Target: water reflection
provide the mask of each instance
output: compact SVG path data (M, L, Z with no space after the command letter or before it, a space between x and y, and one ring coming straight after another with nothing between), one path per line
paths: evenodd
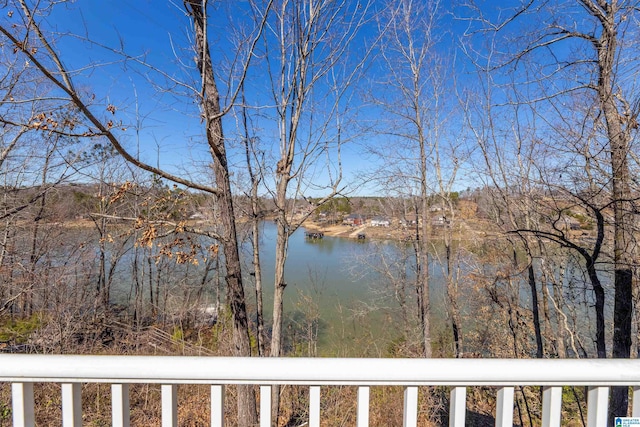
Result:
M392 295L397 291L388 282L388 276L382 275L374 268L381 264L380 258L405 260L403 276L405 280L408 302L414 298L413 283L413 273L410 262L412 251L411 245L404 242L372 240L368 239L363 240L325 236L321 239L310 239L305 236L305 229L300 229L290 237L285 276L287 284L284 303L287 328L294 332L295 340L300 343L303 335L318 337L318 352L322 354L341 346L352 348L355 340L365 336L370 340L377 336L382 343L396 338L400 330L393 325L398 317L398 307ZM275 223L266 222L262 225L261 248L265 317L269 320L272 312L276 232ZM433 301L437 301L439 306L444 297L441 270L431 265L431 284ZM251 271L251 247L248 242L243 248L246 271ZM253 278L247 274L245 278L249 297L253 298L254 290ZM254 301L250 300L249 305L252 311ZM295 342L290 342L293 349L297 348Z

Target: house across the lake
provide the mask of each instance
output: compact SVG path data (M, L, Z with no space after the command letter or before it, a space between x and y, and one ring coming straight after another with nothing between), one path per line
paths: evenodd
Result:
M405 217L401 219L400 220L400 225L405 228L409 226L415 225L418 224L418 216L415 214L411 214L409 215L405 215Z
M370 225L376 227L389 227L390 225L390 220L386 218L378 216L371 219Z
M355 226L359 226L364 224L364 218L359 214L351 214L344 218L343 223L347 225Z

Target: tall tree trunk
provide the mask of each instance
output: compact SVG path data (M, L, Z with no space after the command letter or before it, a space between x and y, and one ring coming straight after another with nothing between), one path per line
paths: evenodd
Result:
M286 261L288 238L285 224L283 218L278 218L277 223L277 230L275 262L275 285L274 294L272 335L270 357L278 357L282 355L283 335L283 305L284 291L287 285L285 281L284 273ZM280 216L285 215L282 212Z
M275 282L273 312L273 320L270 357L280 357L282 353L283 339L283 309L284 292L287 285L285 281L285 269L289 236L288 224L286 216L286 192L289 178L290 162L288 170L279 172L287 175L281 176L278 185L276 205L278 209L275 263ZM272 416L276 426L278 422L280 401L280 386L275 384L272 388Z
M249 329L242 278L232 196L223 130L219 96L206 37L206 12L202 7L202 2L195 0L185 0L185 7L190 11L194 26L196 43L197 64L202 76L203 94L201 101L206 123L206 134L213 160L213 170L218 190L215 196L222 224L223 248L225 259L227 294L227 303L231 309L233 320L233 330L234 352L236 356L251 356ZM238 388L238 424L242 427L256 425L258 421L255 395L252 387L241 384Z
M253 260L256 300L256 314L257 340L259 356L266 356L266 348L265 350L266 341L264 333L263 295L262 284L262 275L260 257L260 246L259 241L260 237L259 224L259 220L256 215L257 211L257 194L252 194L252 208L254 213L252 220L253 248Z
M454 277L453 269L452 238L451 227L445 224L445 240L446 274L446 289L447 297L451 319L452 332L454 341L455 353L455 358L463 357L463 340L459 307L458 302L458 279ZM449 206L450 212L454 212L452 206Z
M530 287L531 297L531 311L532 309L534 327L536 342L536 358L543 358L543 344L539 312L539 307L535 273L533 265L533 260L529 255L528 275L528 282Z
M592 260L587 260L586 268L595 296L596 328L596 349L598 358L606 358L607 354L606 350L605 327L604 306L605 308L605 292L598 276L595 264Z
M428 209L426 179L426 155L422 146L423 165L423 182L421 186L421 196L419 201L416 205L416 235L414 244L414 248L416 260L416 288L420 328L422 352L425 358L432 358L430 330L430 305L429 282L429 260L427 243L428 227Z
M627 130L623 129L624 114L620 114L615 96L614 79L614 68L616 64L617 44L616 16L621 13L616 1L606 7L598 17L602 27L602 32L596 44L598 59L598 93L602 111L605 119L611 159L612 194L614 214L614 327L612 347L612 357L617 358L629 358L631 346L632 292L633 274L631 267L630 251L632 238L630 229L632 212L630 208L630 178L628 162L629 136L628 131L632 123L627 123ZM626 416L628 408L628 387L613 387L609 409L610 421L616 416ZM626 120L634 120L628 116Z
M275 265L273 317L271 349L270 353L271 357L279 357L282 351L283 339L283 305L284 291L287 285L285 281L285 269L289 237L289 224L287 218L287 190L290 179L291 168L293 161L293 156L295 143L293 139L289 144L289 149L278 164L278 178L276 198L276 207L278 214L276 221L277 232L275 254Z

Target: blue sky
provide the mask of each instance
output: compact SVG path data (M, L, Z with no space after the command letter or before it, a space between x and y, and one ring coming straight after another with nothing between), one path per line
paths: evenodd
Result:
M90 0L58 8L45 20L62 35L56 43L66 67L71 70L81 70L74 76L76 84L96 95L97 105L112 104L118 108L116 115L128 130L120 135L127 141L132 153L138 152L138 137L134 130L140 121L140 157L155 165L159 146L161 166L176 165L181 157L186 157L189 139L200 130L196 116L197 110L184 105L178 105L174 96L157 90L151 82L164 83L156 73L131 61L124 61L122 57L104 47L123 51L130 55L177 76L180 72L171 48L171 39L179 49L184 46L187 21L179 9L168 2L148 1L144 0L132 2L120 1ZM83 70L86 65L97 65L89 70ZM82 38L86 38L104 46L99 46ZM69 32L80 37L68 37Z
M140 0L85 0L56 6L52 14L43 18L47 26L60 34L55 44L67 68L74 71L76 85L96 97L94 110L109 118L104 106L111 104L117 107L115 118L122 122L121 138L130 151L152 165L157 163L173 172L180 170L190 174L198 174L198 168L209 161L197 104L189 91L179 86L171 87L171 78L198 87L198 76L194 69L189 20L180 1ZM342 137L350 141L342 149L342 164L346 182L358 181L381 165L382 161L368 154L371 147L394 154L399 153L399 137L363 129L386 123L392 119L389 111L372 104L372 98L387 96L393 98L398 95L387 91L389 85L381 84L389 73L382 61L367 62L366 72L360 76L340 105L343 112ZM463 118L452 115L456 102L451 76L455 74L459 93L476 85L470 64L458 49L458 41L470 23L455 18L451 1L442 1L440 5L440 39L435 50L445 61L450 68L445 82L444 113L448 120L440 135L444 139L464 139ZM210 41L221 92L225 92L225 68L236 52L231 42L235 29L252 29L247 1L210 2ZM254 135L262 141L267 152L276 148L274 115L264 58L256 58L247 79L247 103L263 108L251 110ZM377 22L372 19L363 29L346 55L353 66L377 34ZM242 152L237 150L237 118L230 114L225 120L225 133L229 140L231 162L242 162ZM483 12L494 17L508 12L492 3L483 5ZM456 189L464 189L479 184L465 176L463 167ZM320 165L310 177L310 181L321 182L328 176ZM354 190L356 194L371 194L379 191L370 183ZM145 67L131 59L127 60L109 49L120 51L149 65ZM336 127L331 127L323 137L330 141L336 137ZM314 92L314 96L322 95L327 86L323 82ZM314 115L313 120L321 122L324 111L321 107ZM371 11L382 6L384 1L374 1ZM307 195L318 196L309 188Z
M197 78L190 49L190 26L181 2L140 0L132 1L90 0L57 6L51 15L45 17L46 24L61 35L55 43L67 68L72 71L79 70L74 76L76 84L95 95L97 110L108 103L117 106L116 116L127 130L119 132L130 151L153 165L157 163L174 171L183 168L192 173L194 161L204 163L209 159L205 144L202 144L202 127L197 106L186 89L176 88L166 91L159 88L167 86L167 78L152 69L158 69L174 78L197 86ZM230 40L233 36L232 28L251 28L246 2L223 2L210 7L211 32L210 40L213 56L220 69L224 68L235 52ZM267 76L264 68L255 61L247 83L247 101L253 105L274 105L268 94ZM365 141L355 139L342 149L344 174L347 181L351 181L367 164L362 145ZM267 144L272 144L276 128L260 111L253 111L252 120L256 127L256 135ZM229 114L225 122L225 130L231 148L229 152L232 162L236 159L233 140L236 135L236 118ZM127 54L140 59L152 67L146 68L130 60L126 61L108 49L121 50ZM361 106L355 89L349 98L355 104L347 109L352 112ZM225 71L217 76L221 93L225 92ZM319 182L326 173L319 171L313 181ZM352 137L354 133L343 130L343 138ZM362 50L360 46L354 46L354 50ZM239 153L236 161L243 161Z

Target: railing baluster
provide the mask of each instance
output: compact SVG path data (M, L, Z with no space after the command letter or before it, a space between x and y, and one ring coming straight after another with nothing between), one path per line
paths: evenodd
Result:
M369 423L369 397L370 391L369 387L360 386L362 387L358 387L357 402L357 427L368 427Z
M163 384L161 387L162 418L162 427L177 427L178 423L177 414L177 384Z
M417 427L418 400L418 387L405 387L404 394L404 404L403 427Z
M560 427L562 400L562 387L543 387L543 404L542 427Z
M260 386L260 427L271 427L271 386Z
M607 425L607 418L609 387L589 387L587 403L588 403L587 416L588 416L587 427L602 427Z
M514 395L514 387L503 387L498 390L497 396L496 419L496 427L513 427L513 417Z
M225 393L225 389L224 385L211 385L211 423L212 427L224 427L224 409Z
M450 404L449 427L465 427L466 407L466 387L454 387L450 393Z
M34 404L33 383L12 383L12 400L13 422L13 427L33 427L35 424L34 409Z
M321 392L320 386L311 386L309 390L309 405L310 403L309 412L309 427L320 427L320 414Z
M640 387L634 387L633 390L632 412L632 416L635 417L640 417Z
M129 392L129 384L112 384L111 387L112 411L112 425L115 427L130 427L130 415Z
M64 383L61 385L62 397L62 425L65 427L82 427L81 387L81 384L77 383Z

